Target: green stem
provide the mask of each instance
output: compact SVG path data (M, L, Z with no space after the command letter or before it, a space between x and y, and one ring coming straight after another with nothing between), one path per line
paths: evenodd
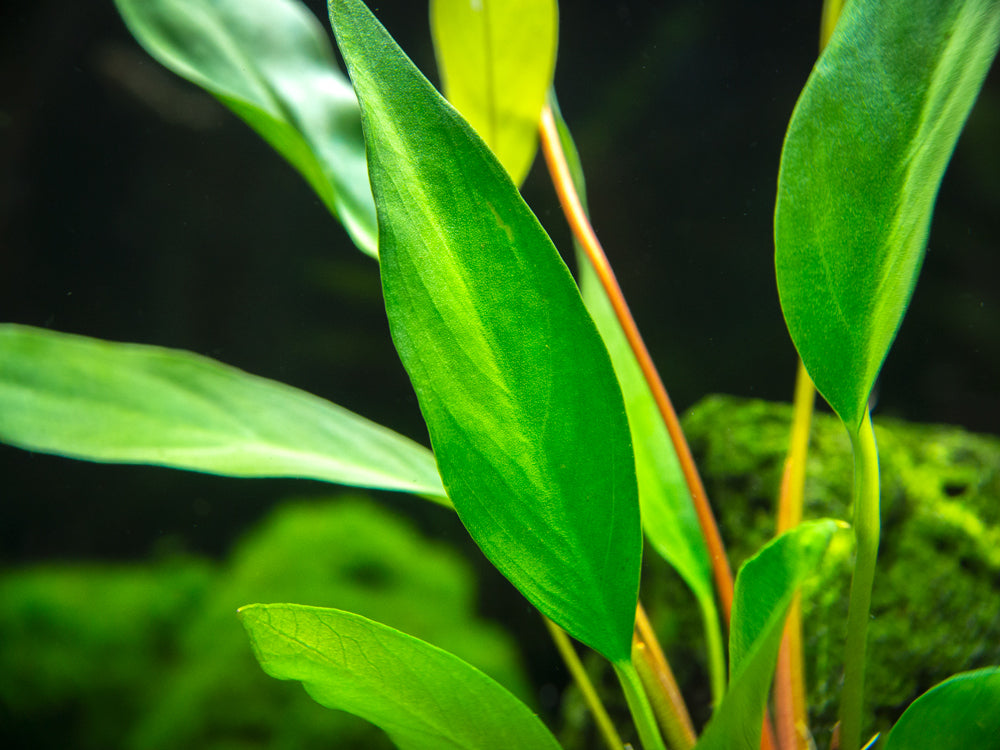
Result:
M700 608L704 625L713 708L718 708L724 696L726 690L727 672L723 640L718 610L712 597L699 597L697 599Z
M543 616L544 621L558 650L578 687L593 716L599 730L610 750L621 750L624 745L607 712L599 696L587 674L567 634L557 625L548 618Z
M628 706L640 738L644 750L666 750L652 707L646 695L639 676L631 660L612 664L622 686Z
M879 543L880 525L878 456L870 415L866 410L861 427L851 436L854 459L854 529L856 544L856 561L851 585L845 657L845 677L840 710L840 750L856 750L860 745L863 706L866 639L875 567Z

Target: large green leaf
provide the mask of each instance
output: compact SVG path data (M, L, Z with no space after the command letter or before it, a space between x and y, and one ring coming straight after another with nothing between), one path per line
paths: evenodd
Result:
M116 343L5 323L0 326L0 440L26 449L103 462L154 464L209 473L245 477L300 477L343 484L420 493L447 504L432 455L426 448L342 408L304 392L188 352L147 346Z
M179 75L212 93L263 137L302 174L330 211L340 220L360 250L374 256L377 252L375 214L368 179L357 102L349 83L336 65L328 34L304 5L294 0L114 0L130 31L152 56Z
M464 524L491 561L536 607L575 637L617 662L628 660L637 594L641 540L634 462L622 399L608 355L564 263L497 160L466 122L435 92L359 0L336 0L330 4L333 25L361 104L373 187L379 216L382 283L393 340L417 392L446 489Z
M1000 748L1000 666L955 675L923 694L906 709L887 737L883 750L985 750Z
M852 432L860 425L871 389L909 303L924 252L934 201L948 160L994 56L1000 36L1000 4L994 0L853 0L847 3L834 34L803 91L789 125L781 161L775 222L777 282L781 303L791 336L815 385Z
M558 750L559 744L536 716L505 688L458 657L397 630L349 612L290 604L253 605L238 610L262 668L274 678L301 681L314 700L327 707L350 712L381 727L401 750L510 750Z
M432 30L444 94L493 150L516 184L523 182L535 158L539 117L554 74L558 33L558 10L556 0L431 0L430 7Z
M725 697L696 746L697 750L756 750L760 747L763 716L788 608L798 587L819 565L836 531L846 525L833 519L805 523L785 533L765 546L743 565L737 576L730 629L730 685Z

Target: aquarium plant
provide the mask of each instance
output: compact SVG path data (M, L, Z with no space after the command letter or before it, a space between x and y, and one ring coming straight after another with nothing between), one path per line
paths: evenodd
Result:
M790 120L780 166L775 217L775 268L782 309L802 364L777 536L744 563L734 581L711 509L673 408L587 218L582 165L553 93L557 14L554 0L432 0L432 27L446 101L417 69L360 0L330 0L330 21L351 81L339 73L326 33L294 0L117 0L118 9L136 38L162 63L210 92L258 132L299 171L362 251L377 260L392 340L415 391L430 438L431 450L319 398L190 353L102 341L13 324L0 327L0 439L23 448L96 461L153 464L233 476L288 476L409 493L453 509L485 556L540 613L593 710L608 748L625 746L582 669L568 635L608 660L619 682L643 748L798 748L806 746L797 590L823 562L830 545L848 540L855 547L837 748L991 747L1000 735L1000 668L954 675L912 703L885 738L867 738L863 709L866 631L880 530L878 458L868 407L871 390L913 293L940 179L1000 41L1000 4L993 0L857 0L825 6L824 48ZM355 714L381 727L400 748L558 748L557 739L526 704L473 666L436 646L351 612L291 604L248 603L239 613L261 667L274 677L300 681L319 703ZM703 622L713 701L712 718L695 728L638 598L643 537L687 583ZM801 488L813 382L847 429L855 456L852 518L801 521ZM540 144L577 244L579 271L575 278L517 190Z

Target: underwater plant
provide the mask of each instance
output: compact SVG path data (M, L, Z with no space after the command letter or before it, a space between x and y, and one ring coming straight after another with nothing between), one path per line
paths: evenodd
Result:
M303 176L363 252L377 258L390 331L427 425L432 451L321 399L195 355L152 347L116 344L11 324L0 328L0 439L28 449L99 461L148 463L233 476L288 476L411 493L453 509L484 554L542 615L591 704L609 748L624 745L586 682L567 634L607 658L619 680L644 748L800 747L804 741L797 590L823 560L830 543L849 534L856 546L837 746L854 750L862 745L866 629L880 528L877 454L868 409L869 396L915 287L938 186L956 140L998 48L1000 5L989 0L850 0L791 117L781 162L775 222L777 286L789 331L803 362L780 534L745 563L733 581L710 508L676 416L587 219L581 163L552 92L557 27L555 2L434 0L431 21L448 102L438 94L359 0L332 0L329 17L351 81L339 74L325 36L308 14L289 0L117 2L135 36L164 64L210 91L273 145ZM269 675L301 681L316 700L380 725L400 748L559 747L555 738L527 706L477 669L432 645L350 612L288 604L250 604L239 611L258 659ZM699 738L637 599L643 536L689 586L703 620L714 711ZM915 701L884 740L886 748L985 746L1000 733L1000 672L994 668L955 676ZM855 488L852 521L799 519L812 381L843 422L855 452ZM516 188L535 157L538 137L578 245L579 279L574 278ZM830 30L840 9L829 3ZM773 712L767 697L776 671Z

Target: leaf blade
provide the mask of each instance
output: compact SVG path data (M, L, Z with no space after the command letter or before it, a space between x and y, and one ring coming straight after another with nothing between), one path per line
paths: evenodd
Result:
M1000 6L988 0L861 1L848 3L830 42L809 79L790 122L782 155L775 220L776 268L781 305L794 342L816 386L849 428L858 429L871 389L908 306L923 258L933 206L946 165L1000 41Z
M935 686L916 699L904 712L886 738L884 750L958 750L966 748L986 748L994 746L1000 736L1000 667L991 667L956 675Z
M558 29L558 10L555 0L431 0L430 9L433 39L445 96L493 150L516 184L523 182L535 157L539 116L554 75Z
M383 289L394 342L415 387L448 493L468 530L492 562L536 607L575 637L617 662L629 659L641 544L633 459L624 409L608 356L569 273L551 243L488 148L418 72L362 4L353 0L336 0L330 4L333 26L362 105L374 192L379 213Z
M276 149L307 181L333 215L339 219L360 250L377 257L377 227L367 174L357 103L350 85L337 67L327 35L306 7L292 0L217 0L209 4L197 0L114 0L131 33L154 58L180 76L212 93Z
M238 610L259 662L266 672L277 679L301 681L311 696L324 706L350 712L383 728L401 750L431 750L438 748L497 750L514 747L532 750L558 750L559 744L536 716L503 687L458 657L392 628L349 612L298 605L254 604Z
M112 342L5 323L0 329L0 440L26 449L102 462L151 464L238 477L293 477L423 494L447 505L431 453L422 446L331 403L284 384L251 375L208 358L178 350Z
M842 522L831 520L805 522L770 542L744 564L737 576L730 629L730 685L725 697L696 746L696 750L749 750L759 748L764 711L788 608L795 592L804 580L819 564L836 531L845 527Z

